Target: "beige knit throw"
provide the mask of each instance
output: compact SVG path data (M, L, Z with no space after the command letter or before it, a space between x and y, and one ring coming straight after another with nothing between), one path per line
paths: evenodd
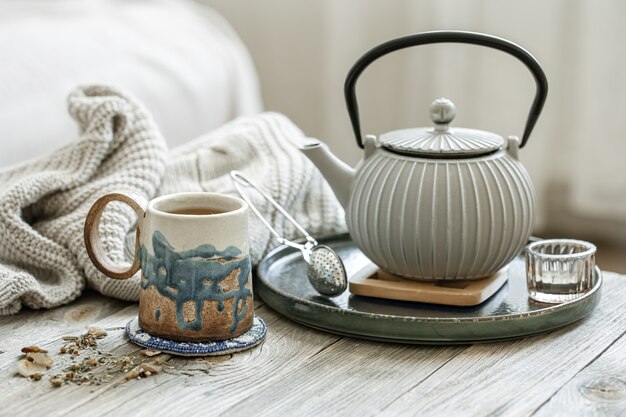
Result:
M138 300L139 276L123 281L108 279L94 267L88 257L83 243L83 224L89 208L98 197L117 190L131 191L150 199L157 195L186 191L212 191L236 194L228 175L232 169L241 170L270 192L304 227L317 236L345 231L342 211L321 175L293 144L304 139L303 133L282 115L269 113L238 119L209 134L170 152L148 112L134 99L110 87L89 86L76 89L68 98L69 111L80 127L80 140L50 155L0 171L0 314L14 314L24 305L34 308L49 308L70 302L80 295L86 283L102 294L128 300ZM122 205L111 204L103 215L100 228L104 247L113 261L129 263L132 255L132 230L135 220L131 210ZM276 245L258 220L250 215L251 253L255 263ZM253 196L258 206L280 232L291 238L297 236L293 227L257 196Z

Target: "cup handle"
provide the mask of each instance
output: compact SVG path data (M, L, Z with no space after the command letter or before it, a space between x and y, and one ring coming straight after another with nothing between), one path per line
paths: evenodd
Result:
M145 210L136 200L142 201L144 199L138 196L134 198L129 195L117 192L105 195L99 198L93 205L87 215L84 227L84 239L87 252L90 259L99 271L111 278L118 279L126 279L132 277L140 268L140 260L137 254L140 246L140 224L145 215ZM113 201L118 201L127 204L134 210L138 217L136 230L135 255L132 265L128 268L115 264L104 250L100 238L99 224L101 216L107 204Z

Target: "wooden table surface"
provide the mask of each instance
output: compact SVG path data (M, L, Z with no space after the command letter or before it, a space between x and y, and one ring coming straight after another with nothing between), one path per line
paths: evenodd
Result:
M48 311L24 311L15 316L0 318L0 416L105 416L271 415L276 416L309 415L355 415L361 417L373 415L468 416L560 416L597 415L626 416L626 277L606 272L600 305L587 319L552 333L505 342L456 346L414 346L373 342L338 336L304 327L281 316L257 300L255 312L266 321L269 329L265 344L248 351L222 357L186 359L163 354L148 358L124 336L123 326L137 313L136 305L88 293L71 305ZM98 341L98 349L118 357L128 356L136 363L155 361L163 367L163 372L145 378L126 381L123 372L117 372L112 380L101 385L69 384L54 389L47 378L72 364L71 356L58 353L65 335L79 335L89 324L108 329L108 336ZM21 356L20 349L28 344L47 348L55 363L39 382L16 376L16 365ZM85 350L78 359L88 357L91 351Z

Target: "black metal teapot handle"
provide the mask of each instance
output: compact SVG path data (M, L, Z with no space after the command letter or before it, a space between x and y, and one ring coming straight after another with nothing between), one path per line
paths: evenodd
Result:
M375 47L362 56L353 66L350 70L345 81L344 91L347 107L358 145L363 148L358 106L355 91L355 85L360 75L371 63L389 53L409 47L437 43L463 43L484 46L506 52L517 58L526 65L535 79L537 88L535 97L528 116L520 147L524 147L543 108L547 95L548 88L546 76L537 60L527 51L514 43L498 37L473 32L461 31L435 31L415 34L388 41Z

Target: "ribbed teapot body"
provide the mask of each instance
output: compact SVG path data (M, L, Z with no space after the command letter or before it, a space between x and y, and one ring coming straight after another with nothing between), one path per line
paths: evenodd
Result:
M535 216L535 193L528 174L524 167L504 150L483 157L454 159L421 158L400 155L380 148L359 166L351 191L351 196L346 217L351 236L362 251L383 270L411 279L426 280L476 279L493 274L507 264L523 249L531 233Z

